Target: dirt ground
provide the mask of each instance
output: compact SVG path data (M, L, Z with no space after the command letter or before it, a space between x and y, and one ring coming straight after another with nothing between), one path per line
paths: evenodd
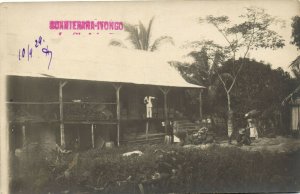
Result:
M195 148L206 149L209 147L214 145L222 147L235 147L243 150L250 151L269 151L275 153L292 152L300 149L300 138L297 139L289 137L278 136L274 138L267 138L263 137L253 141L252 142L250 146L245 145L241 146L237 146L237 142L234 140L231 145L229 145L227 140L218 141L214 144L198 145L197 146L191 145L187 145L183 147L190 148Z
M257 151L266 150L271 152L275 152L279 153L284 152L290 152L295 151L300 149L300 139L290 138L279 136L275 137L277 138L260 138L256 140L253 141L250 146L242 146L241 149L251 151Z

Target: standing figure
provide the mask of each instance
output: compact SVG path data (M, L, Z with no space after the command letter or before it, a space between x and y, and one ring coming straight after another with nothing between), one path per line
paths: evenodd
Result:
M153 105L152 100L156 99L156 98L151 96L147 96L144 98L144 102L146 105L146 118L152 118L152 109Z
M248 128L250 129L250 137L252 140L257 139L258 139L258 134L256 124L255 124L253 119L252 118L248 118L247 120L248 124Z

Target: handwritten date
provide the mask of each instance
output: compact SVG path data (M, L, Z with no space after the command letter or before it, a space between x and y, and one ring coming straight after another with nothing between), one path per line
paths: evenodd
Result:
M42 36L39 36L34 42L34 47L36 51L39 47L42 47L41 52L45 54L46 57L50 56L49 57L48 69L50 69L51 61L52 61L53 53L50 49L49 51L48 45L44 46L44 43L45 41ZM33 51L34 51L32 47L28 44L26 48L19 49L18 54L18 60L21 61L23 59L27 58L27 61L31 61L30 60L33 56Z

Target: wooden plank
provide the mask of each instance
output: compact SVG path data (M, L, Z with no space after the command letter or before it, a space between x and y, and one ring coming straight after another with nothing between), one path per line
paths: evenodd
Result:
M95 148L94 133L94 124L91 124L91 132L92 144L92 148Z
M147 120L146 123L146 135L145 133L146 137L147 142L148 141L148 137L149 127L149 120Z
M165 133L148 133L148 137L149 139L154 137L161 136L165 136ZM136 137L137 139L140 138L144 138L147 136L143 135L140 135Z
M77 145L78 145L77 149L80 149L81 143L81 141L79 129L77 126L77 132L76 130L77 134Z
M26 145L26 129L25 125L22 125L22 142L24 148Z
M159 87L159 88L162 92L164 96L164 110L165 126L165 131L166 135L168 133L167 129L169 120L168 118L168 114L167 99L167 95L169 91L169 88Z
M87 104L100 105L104 105L102 104L107 105L114 105L117 103L111 102L63 102L63 104Z
M199 96L199 116L201 118L199 118L201 122L203 117L202 106L202 102L203 104L202 99L202 89L200 89Z
M16 121L10 120L9 123L50 123L61 122L58 120L42 120L44 121L38 120L30 120L20 121Z
M23 105L45 105L50 104L48 105L55 104L60 104L59 100L58 102L6 102L6 104L10 104ZM61 102L64 104L90 104L99 105L97 104L101 105L103 104L106 105L113 105L117 103L111 102Z
M53 104L58 104L61 102L6 102L6 104L10 104L23 105L38 105Z
M87 124L89 125L93 123L94 124L104 124L111 125L109 124L115 125L119 123L115 122L111 122L99 121L64 121L64 124Z
M164 139L164 136L160 136L162 137L153 138L149 138L148 142L146 139L128 140L123 140L122 143L127 144L150 144L163 143Z
M66 84L67 82L60 81L59 86L59 100L60 116L60 130L61 142L61 146L64 147L65 147L65 136L63 118L63 88Z
M122 142L133 142L131 143L136 142L146 142L147 141L144 137L143 139L139 139L127 140L122 140ZM163 141L164 140L164 136L160 136L162 137L157 137L149 138L148 141L158 140L162 140Z
M117 111L116 109L117 115L117 146L121 145L120 144L120 123L121 117L120 102L120 90L122 86L121 84L113 84L113 85L116 90L116 99Z

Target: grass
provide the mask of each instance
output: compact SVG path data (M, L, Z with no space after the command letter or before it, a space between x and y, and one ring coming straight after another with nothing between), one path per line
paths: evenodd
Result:
M277 154L265 151L257 152L250 152L234 148L224 148L217 146L212 146L206 150L196 149L188 149L177 146L163 145L149 146L132 146L108 149L86 151L78 154L78 160L74 159L76 155L75 153L61 157L57 161L57 155L47 156L35 153L31 158L23 162L19 171L19 176L14 177L11 185L13 193L58 193L66 190L74 193L79 191L93 193L168 193L173 192L177 193L198 192L275 192L300 191L300 151ZM139 150L145 153L141 156L137 156L123 157L122 154L134 150ZM155 173L159 173L162 178L155 180L151 179Z

